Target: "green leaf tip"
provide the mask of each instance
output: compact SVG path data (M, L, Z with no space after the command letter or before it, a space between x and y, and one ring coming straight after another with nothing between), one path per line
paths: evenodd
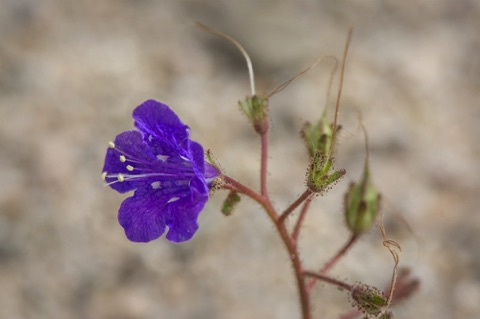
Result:
M237 192L233 191L231 191L228 195L224 202L221 210L222 214L226 216L230 216L232 214L234 209L241 199Z

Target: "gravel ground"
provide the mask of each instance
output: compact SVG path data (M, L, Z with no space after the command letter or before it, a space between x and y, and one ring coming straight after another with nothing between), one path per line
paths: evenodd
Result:
M168 318L181 319L300 318L293 277L284 248L265 215L252 203L245 199L234 215L226 219L218 211L225 192L215 194L200 217L200 229L192 240L179 246L162 239L146 244L128 243L116 218L117 209L124 197L103 186L100 176L107 144L118 132L131 128L131 110L142 101L152 97L170 105L191 128L193 138L212 150L227 173L257 188L259 142L236 104L249 93L246 69L240 54L220 39L195 29L194 22L199 20L242 41L254 61L258 92L268 92L325 53L340 56L350 24L355 30L347 65L340 119L342 126L336 165L347 169L347 176L325 196L318 197L306 221L300 241L306 266L317 269L349 236L343 224L341 200L349 181L359 178L365 154L360 122L367 126L370 142L370 158L374 181L383 194L383 209L388 234L402 245L401 265L410 267L423 284L415 297L395 308L396 318L475 318L480 312L480 219L478 213L480 186L480 124L479 0L382 1L248 0L244 1L64 0L0 0L0 186L0 318L93 318ZM276 207L283 208L303 192L307 158L298 133L304 122L321 116L330 66L323 64L271 99L270 191ZM333 276L353 282L360 281L381 287L389 281L392 265L391 255L383 248L378 230L373 230L331 271ZM315 318L335 318L350 307L346 295L326 285L317 286L314 296Z

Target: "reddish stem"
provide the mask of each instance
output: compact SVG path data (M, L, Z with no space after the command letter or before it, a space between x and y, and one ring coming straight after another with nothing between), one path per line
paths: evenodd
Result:
M223 178L226 183L225 188L230 189L234 189L239 192L250 197L263 207L274 224L280 236L286 247L292 263L298 288L303 319L311 319L310 304L309 294L306 288L303 270L303 266L299 257L299 253L295 244L292 240L284 223L281 222L278 214L272 205L268 197L258 193L230 177L224 175Z
M329 277L325 275L309 271L305 271L304 274L306 276L312 277L316 280L320 280L327 283L334 285L342 289L348 290L348 291L352 290L352 286L342 281Z
M313 194L307 198L303 206L299 216L294 227L294 229L292 233L292 239L295 243L296 244L297 242L301 227L302 224L308 210L313 199Z
M267 188L267 175L268 169L267 171L268 157L268 132L264 132L266 133L261 134L261 161L260 180L261 194L266 197L268 193Z
M348 241L332 258L320 269L319 274L324 274L330 270L346 253L352 246L356 241L358 237L357 235L353 234ZM308 282L307 286L307 290L310 291L314 286L318 279L314 277Z
M290 214L303 202L313 193L309 190L307 190L293 203L281 214L280 218L280 222L284 222L285 220L288 216Z
M302 311L302 319L311 319L310 304L310 297L309 293L306 288L303 267L296 244L292 240L286 228L284 223L276 222L276 227L280 234L289 254L295 274L300 300Z
M234 190L247 196L251 198L261 205L261 206L265 208L264 204L266 200L266 198L249 187L246 186L234 179L226 175L223 175L223 180L228 184L224 186L225 189ZM271 216L275 221L278 219L278 216L274 210L275 217ZM270 214L271 212L266 212Z

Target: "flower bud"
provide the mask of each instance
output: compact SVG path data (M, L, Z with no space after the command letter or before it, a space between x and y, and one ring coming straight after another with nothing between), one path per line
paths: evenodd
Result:
M239 101L239 105L242 111L249 119L252 123L256 132L260 134L264 134L268 131L269 127L269 122L267 114L268 103L268 99L264 97L254 95L246 98L245 102Z
M332 156L334 140L333 125L329 123L325 111L317 124L313 125L311 123L307 122L301 131L301 135L304 140L307 150L311 158L311 161L307 173L307 187L313 192L320 193L328 189L328 187L342 177L345 173L345 169L336 170L332 172L334 158Z
M357 285L353 287L351 292L351 296L353 300L356 307L368 315L372 315L376 316L380 314L385 306L387 305L387 297L380 291L376 288L365 285ZM387 318L392 318L390 317L384 317Z
M307 149L310 157L314 157L317 152L326 157L331 148L332 141L333 135L333 125L328 123L326 112L324 112L319 122L315 126L307 121L301 131L301 135L304 140Z
M226 216L230 216L232 213L237 204L240 202L241 198L236 191L231 191L228 195L224 202L221 210L222 214Z
M342 177L344 176L346 172L345 169L341 169L330 172L333 165L333 158L327 158L318 151L311 160L307 173L307 186L312 192L316 193L320 193L326 191L330 185L338 181Z
M361 181L357 183L351 183L345 197L345 213L347 226L353 233L358 235L366 231L374 224L379 208L380 195L378 193L370 178L368 163L366 163Z

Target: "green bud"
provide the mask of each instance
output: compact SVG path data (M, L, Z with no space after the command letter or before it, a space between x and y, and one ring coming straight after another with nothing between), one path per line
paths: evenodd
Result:
M239 105L244 114L247 116L252 123L256 132L260 134L263 134L267 132L269 128L268 111L268 99L264 97L254 95L246 98L245 102L239 101Z
M317 151L311 160L307 173L307 186L312 192L319 193L323 192L334 183L344 176L346 172L345 169L341 169L331 172L333 165L333 158L328 158L319 151Z
M325 110L317 124L313 125L307 122L301 130L301 135L304 140L306 147L311 158L311 161L307 173L307 186L312 192L319 193L323 192L329 188L334 183L340 179L345 173L345 169L336 170L332 171L334 159L332 155L334 142L333 125L328 122L326 111Z
M387 304L387 299L385 295L380 291L376 288L364 285L358 285L353 288L351 292L351 296L353 300L356 307L367 314L376 316L380 314L382 310Z
M360 234L366 231L374 224L379 208L380 196L377 191L371 180L369 172L368 163L366 162L363 175L361 181L358 183L351 183L345 197L345 212L347 227L355 234Z
M233 210L240 201L242 199L241 198L236 191L231 191L228 195L224 202L221 210L222 214L226 216L230 216L232 214Z
M314 157L314 156L318 151L322 156L327 156L331 149L333 134L333 125L328 123L326 112L324 112L320 120L316 125L312 125L311 123L307 122L304 126L301 131L301 135L304 140L306 146L310 157Z

